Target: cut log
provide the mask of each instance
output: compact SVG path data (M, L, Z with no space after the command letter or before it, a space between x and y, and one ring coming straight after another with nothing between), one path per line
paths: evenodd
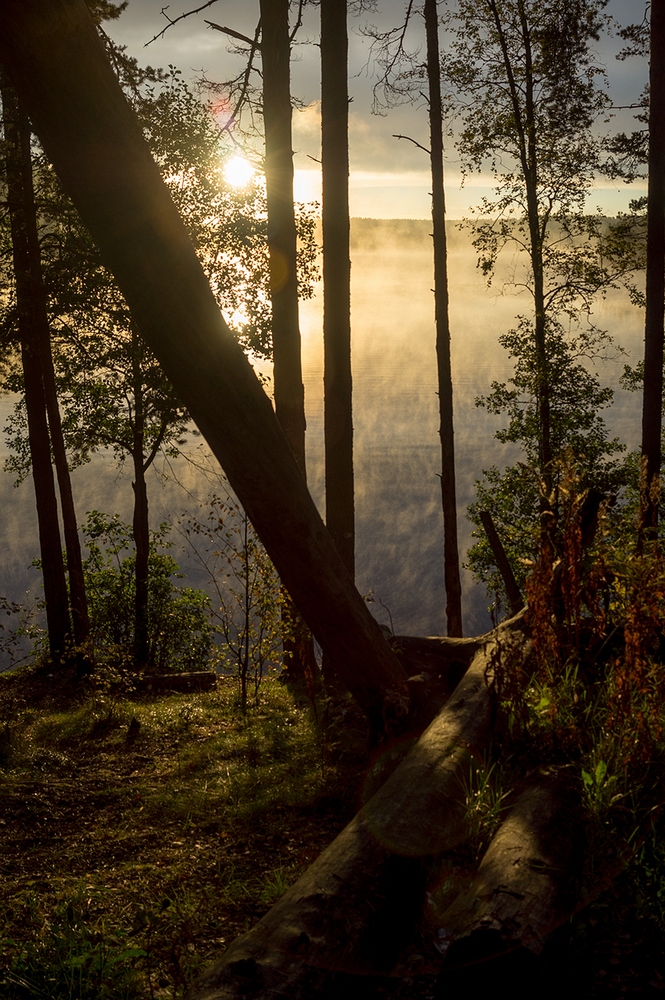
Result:
M490 738L492 675L498 658L508 644L515 656L513 641L490 642L477 655L454 695L394 773L329 847L252 930L235 942L221 959L197 981L188 993L188 1000L228 1000L239 997L289 996L290 1000L310 1000L314 996L338 997L353 988L348 975L388 975L421 915L425 896L424 860L456 846L466 836L465 783L471 756L481 752Z
M408 708L407 678L356 588L320 517L270 403L243 352L222 317L183 224L155 165L136 119L123 96L84 0L3 0L0 61L29 112L35 132L111 270L141 332L221 464L292 598L322 646L330 653L341 678L380 733L405 716Z
M514 971L520 962L527 965L541 952L547 938L575 909L577 879L581 871L582 841L580 822L579 793L570 771L542 773L526 787L502 824L484 856L477 875L468 892L463 894L440 916L439 941L449 942L441 983L451 982L463 968L461 983L469 967L477 970L485 963L482 973L492 975L492 968L504 966L507 953L518 953L511 958L510 967Z

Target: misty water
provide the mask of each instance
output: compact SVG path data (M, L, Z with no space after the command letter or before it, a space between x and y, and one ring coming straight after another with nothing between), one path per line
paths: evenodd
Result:
M362 594L374 593L373 613L401 634L440 634L445 631L436 366L434 339L430 223L423 221L354 220L352 235L352 303L357 546L357 583ZM518 455L492 438L499 421L474 405L477 396L487 392L492 381L507 379L512 367L496 338L513 325L516 313L529 311L529 296L501 290L515 262L507 255L491 289L476 268L469 235L449 224L449 255L456 460L461 551L469 548L471 528L464 514L484 467L511 463ZM39 554L31 480L14 490L10 474L0 473L4 531L4 554L0 571L0 594L19 602L40 597L39 572L29 564ZM310 490L323 510L323 374L320 287L314 299L302 305L301 320L307 417L307 455ZM91 464L74 472L75 497L80 523L88 510L97 509L131 520L132 489L129 469L119 471L109 456L97 455ZM205 498L213 486L181 457L168 465L161 464L148 476L151 523L173 520ZM602 364L600 378L616 387L625 362L636 362L642 351L643 317L623 292L613 291L597 305L595 319L627 353ZM633 449L639 442L639 398L619 389L606 418L611 431ZM476 634L489 627L488 597L465 571L463 581L465 634ZM173 553L194 586L207 585L173 531ZM199 459L203 447L193 437L187 451ZM13 401L0 396L0 416L5 417ZM7 451L3 440L0 455L3 461Z

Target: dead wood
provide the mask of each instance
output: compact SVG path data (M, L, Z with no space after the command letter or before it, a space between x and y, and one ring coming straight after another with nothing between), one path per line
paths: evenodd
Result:
M493 521L491 514L487 511L480 511L479 515L497 566L502 577L512 612L516 614L524 607L525 603L504 548Z
M513 957L511 967L516 969L519 958L528 964L530 955L539 955L547 938L575 910L577 879L581 871L582 841L580 824L579 793L568 770L540 774L520 795L489 846L469 891L459 896L440 918L440 937L451 942L447 950L443 978L463 967L478 967L481 963L499 964L509 952L521 952L521 957Z
M351 988L349 975L375 976L388 974L419 918L425 898L424 860L454 847L466 837L465 782L471 756L480 753L490 738L492 677L496 661L506 646L495 639L478 652L456 692L399 767L329 847L255 927L232 945L220 961L201 977L188 993L188 1000L230 1000L243 995L258 998L280 995L298 998L339 995ZM508 640L513 657L515 644Z

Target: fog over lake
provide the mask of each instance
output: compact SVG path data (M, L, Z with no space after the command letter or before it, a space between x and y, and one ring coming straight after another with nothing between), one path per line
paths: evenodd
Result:
M387 622L389 610L396 633L439 634L445 631L437 387L434 337L430 224L425 221L354 220L352 230L352 300L357 551L357 583L362 594L375 593L374 613ZM467 551L471 528L464 515L484 466L508 464L519 454L492 439L499 420L474 406L475 397L488 391L491 381L507 379L512 367L496 338L513 325L516 313L530 311L529 295L500 294L514 262L506 255L494 286L488 289L477 268L469 236L449 222L449 257L456 458L461 552ZM39 554L31 481L14 490L10 474L0 473L4 520L4 555L0 571L0 594L15 600L40 596L39 573L29 565ZM307 417L308 478L314 498L323 510L323 373L321 319L321 286L312 300L301 305L301 322ZM129 466L119 473L110 456L97 455L90 465L75 471L73 480L79 523L95 508L131 520L132 492ZM601 379L616 387L625 362L636 363L643 350L643 314L631 305L625 292L612 291L597 305L595 319L627 353L602 364ZM183 510L194 507L212 488L183 457L172 462L166 479L152 470L148 477L151 523L177 519ZM638 446L640 434L639 397L618 389L613 407L605 413L609 429L633 450ZM465 572L463 577L465 634L479 633L489 626L485 591ZM181 550L179 537L174 530L172 553L188 574L188 582L198 586L206 583ZM0 396L0 414L4 423L13 401ZM187 450L200 455L200 439L192 438ZM7 453L3 438L0 451L3 461ZM174 472L182 485L169 478Z

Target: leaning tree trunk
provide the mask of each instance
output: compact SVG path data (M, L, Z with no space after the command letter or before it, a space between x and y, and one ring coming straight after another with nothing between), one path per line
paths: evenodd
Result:
M61 542L40 356L40 328L45 318L44 290L34 216L34 200L29 127L15 90L2 79L1 88L5 130L7 193L10 215L13 257L31 461L36 501L49 645L52 656L56 656L63 652L71 632L67 588ZM32 226L30 216L31 206L33 211Z
M449 310L443 154L443 138L437 0L425 0L424 12L427 42L427 69L429 96L430 152L432 183L432 201L436 340L442 460L441 486L444 530L444 574L446 594L447 634L457 638L463 634L457 523L457 508L455 474L453 404L453 392L451 368Z
M324 391L325 484L326 524L350 574L354 576L354 487L350 301L350 221L349 216L348 65L347 0L321 0L321 94L323 281Z
M83 0L4 0L0 60L26 105L39 138L125 296L139 329L219 460L291 596L323 647L334 657L343 680L378 730L389 729L395 717L402 718L408 706L406 676L354 585L320 517L270 403L235 338L223 320L185 230L119 86Z
M651 0L651 45L649 103L649 169L648 190L645 349L642 433L641 534L654 538L657 534L660 485L663 374L663 332L665 312L665 62L663 55L665 44L665 0Z

